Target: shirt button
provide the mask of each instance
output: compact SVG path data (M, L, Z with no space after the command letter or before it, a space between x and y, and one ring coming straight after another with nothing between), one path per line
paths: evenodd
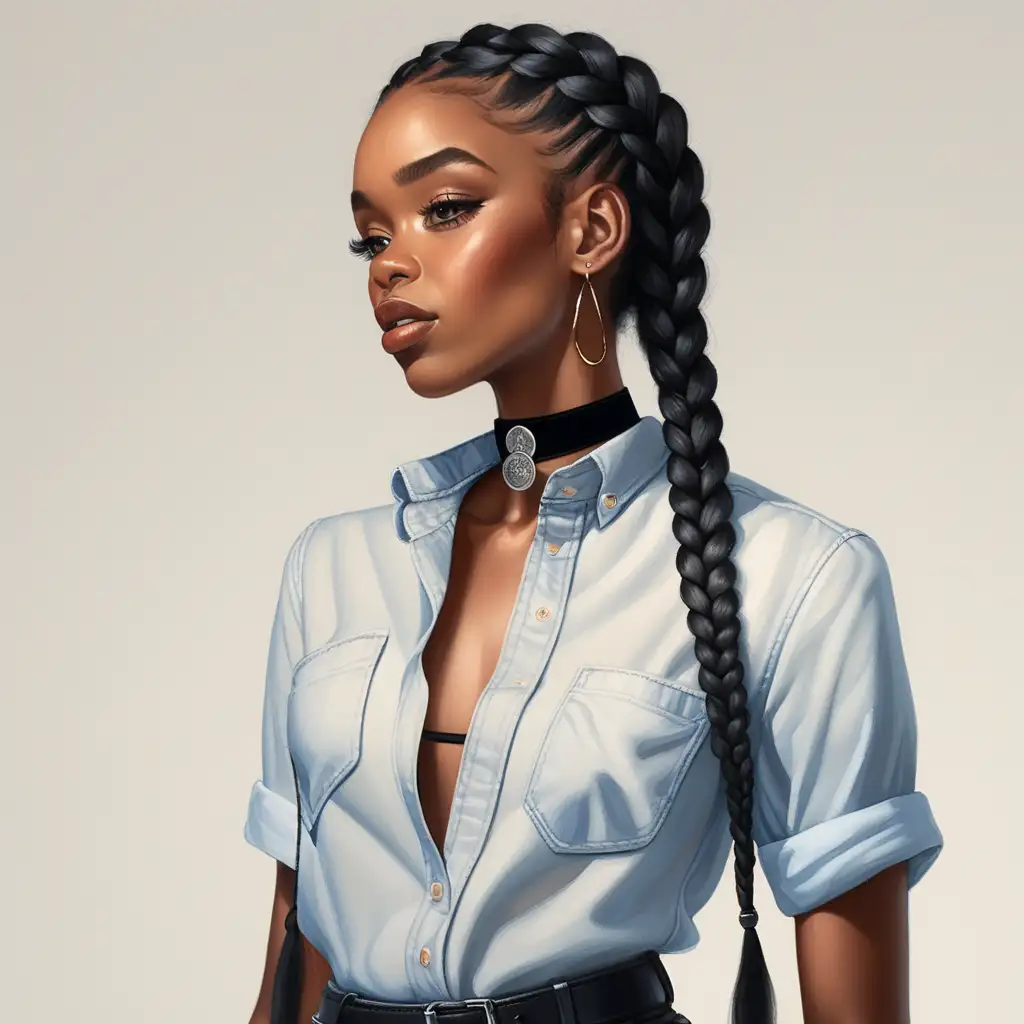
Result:
M561 545L553 543L548 544L548 550L550 554L556 554L560 549Z
M430 963L430 951L426 946L420 949L419 960L422 966L427 967Z
M550 617L551 613L550 608L542 606L535 611L536 618L540 621L545 621Z
M568 497L573 497L576 493L576 489L570 486L562 487L562 494Z
M436 881L431 883L430 890L430 895L432 900L437 901L441 899L443 892L443 888L441 883Z
M613 494L606 494L603 498L603 503L606 508L611 509L617 504L617 496Z
M520 679L516 679L514 680L513 681L513 685L520 686L524 685L524 680Z

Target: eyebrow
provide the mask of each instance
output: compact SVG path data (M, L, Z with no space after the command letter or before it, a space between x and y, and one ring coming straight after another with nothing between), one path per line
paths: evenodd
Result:
M394 182L401 186L409 185L444 167L457 163L471 164L495 173L494 168L472 153L458 147L446 147L433 153L413 161L399 168L393 175ZM356 190L351 193L351 203L353 212L373 206L372 202L366 193Z

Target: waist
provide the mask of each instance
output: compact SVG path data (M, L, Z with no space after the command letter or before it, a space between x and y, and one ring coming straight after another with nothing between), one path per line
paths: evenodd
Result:
M659 1010L671 1015L674 995L670 980L660 959L654 952L649 953L576 978L563 980L530 990L496 998L433 1001L428 1003L399 1003L374 1000L341 989L331 982L325 989L313 1024L611 1024L656 1016ZM685 1018L675 1014L675 1024L688 1024Z

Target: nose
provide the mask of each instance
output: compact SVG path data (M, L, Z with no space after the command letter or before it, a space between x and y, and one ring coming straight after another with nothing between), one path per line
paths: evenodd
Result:
M397 279L413 280L420 275L420 264L410 254L398 251L393 240L374 262L372 271L375 283L382 289L390 288Z

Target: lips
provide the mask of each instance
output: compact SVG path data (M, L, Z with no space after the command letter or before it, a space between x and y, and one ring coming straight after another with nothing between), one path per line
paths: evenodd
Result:
M437 315L404 300L393 298L388 298L377 304L374 310L375 317L382 330L387 331L404 322L411 321L431 321L437 319Z

